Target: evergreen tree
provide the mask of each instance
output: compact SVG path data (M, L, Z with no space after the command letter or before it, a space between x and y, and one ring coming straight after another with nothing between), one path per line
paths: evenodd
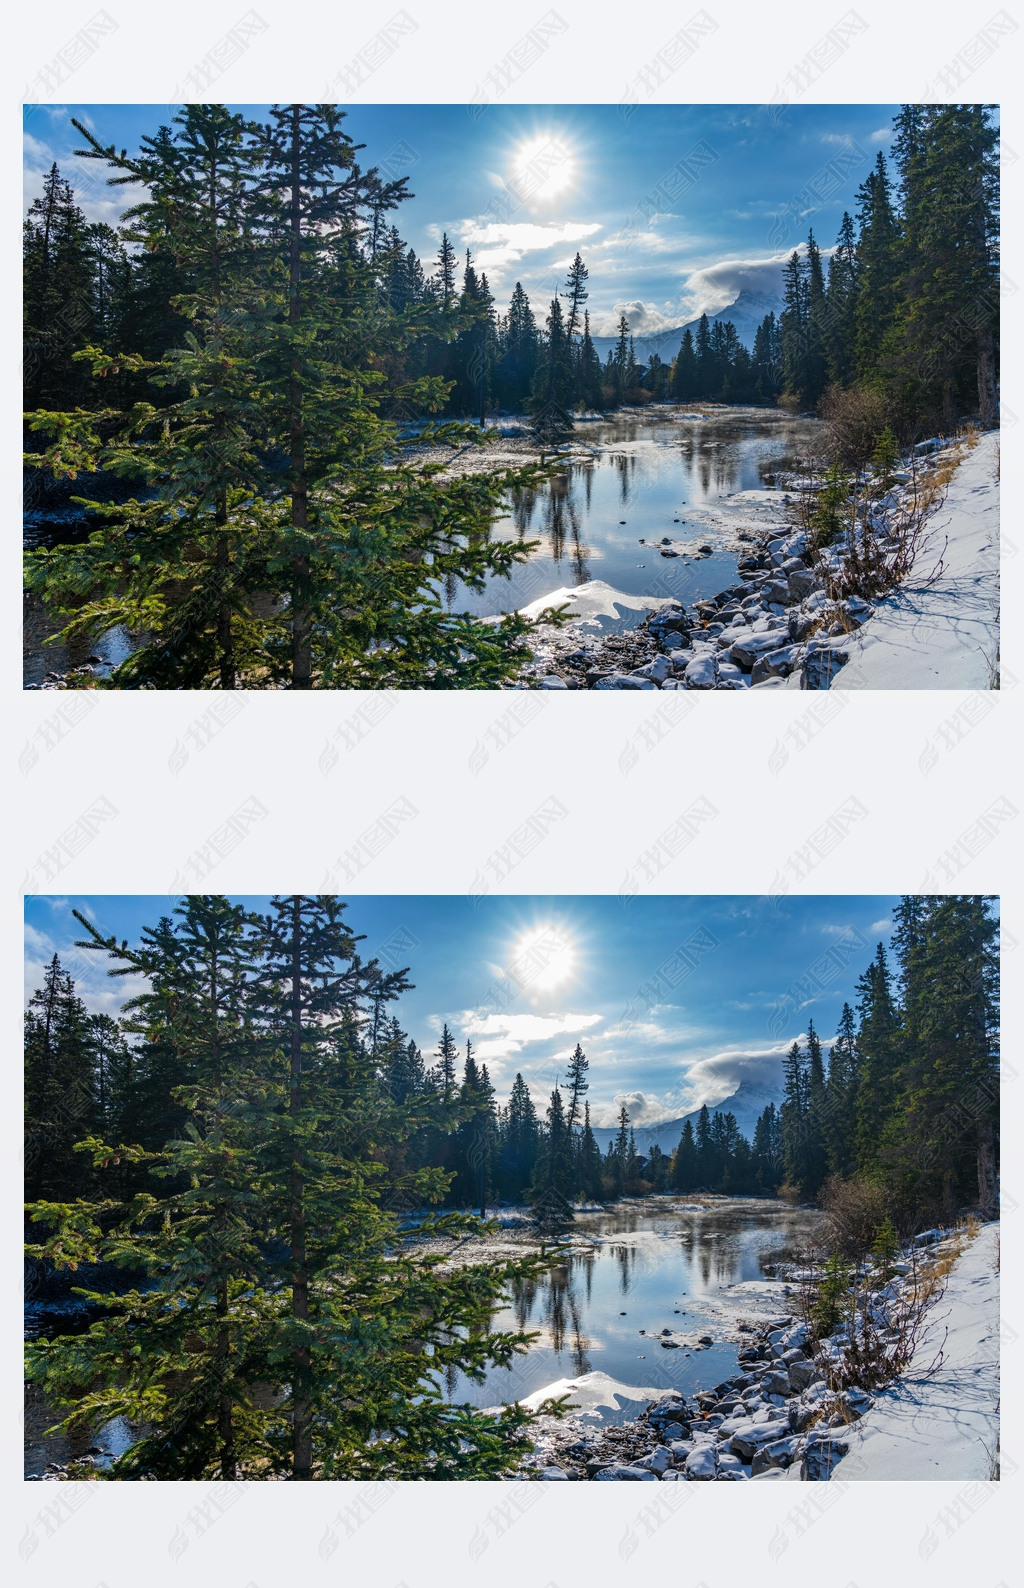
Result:
M808 1080L806 1063L799 1044L796 1040L791 1046L784 1065L784 1099L781 1110L781 1124L783 1168L787 1182L802 1195L806 1195L809 1182L808 1151Z
M684 330L680 348L672 366L670 389L674 400L684 404L692 401L697 394L697 367L693 335L688 325Z
M694 1190L699 1182L693 1122L688 1117L683 1124L680 1140L673 1156L671 1170L671 1182L673 1189L682 1192Z
M63 969L55 953L45 971L42 985L30 999L25 1019L25 1128L26 1196L30 1199L49 1198L57 1201L84 1194L91 1181L87 1162L72 1150L75 1143L89 1134L95 1121L97 1102L94 1087L94 1051L87 1009L76 993L73 979Z
M31 203L24 225L24 279L23 300L26 407L60 409L84 401L89 381L84 367L71 361L74 351L85 346L96 329L96 289L95 242L72 190L54 162L44 180L42 194Z
M877 1164L882 1137L895 1100L900 1044L899 1013L894 1000L888 959L883 945L879 943L873 962L858 982L859 1029L857 1042L859 1058L856 1133L858 1167L869 1169Z

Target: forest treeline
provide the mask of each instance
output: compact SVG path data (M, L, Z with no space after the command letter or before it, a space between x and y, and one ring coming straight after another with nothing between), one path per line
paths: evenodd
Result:
M702 1110L672 1154L638 1152L626 1110L603 1156L589 1122L589 1061L578 1043L541 1114L520 1073L500 1104L485 1066L444 1027L430 1063L389 1008L409 986L405 973L359 957L359 939L335 897L279 896L260 914L217 896L194 895L129 945L90 926L79 945L143 984L116 1018L89 1013L56 955L27 1008L25 1080L30 1272L80 1282L97 1319L86 1333L33 1344L29 1370L81 1425L121 1415L150 1429L115 1466L115 1477L286 1476L490 1476L513 1464L530 1414L511 1406L495 1421L445 1399L445 1382L513 1359L526 1337L492 1330L491 1320L509 1286L540 1271L543 1259L443 1268L443 1241L424 1257L402 1244L409 1230L458 1238L485 1228L471 1211L525 1198L553 1238L572 1221L574 1202L673 1191L718 1190L812 1198L838 1183L873 1187L872 1227L886 1217L908 1228L966 1205L994 1208L998 1168L996 919L983 896L904 897L897 912L892 970L881 947L858 984L857 1015L846 1005L827 1063L814 1029L789 1052L782 1108L767 1107L748 1143L731 1115Z
M450 611L442 593L508 573L530 547L491 539L490 527L509 494L543 479L543 470L494 471L442 482L428 460L432 443L477 444L494 409L526 411L552 443L571 429L573 413L660 401L816 405L847 391L868 399L873 429L909 438L968 413L996 422L998 257L997 131L985 106L904 106L897 117L891 162L880 152L825 263L813 232L785 267L785 309L766 316L747 350L731 322L701 318L670 362L639 354L625 315L603 364L589 332L588 268L578 252L556 297L535 308L519 282L501 313L485 275L443 235L436 261L421 262L393 218L409 195L406 178L362 168L337 106L276 106L263 126L217 105L187 105L129 156L81 127L84 157L102 162L114 183L145 188L118 228L88 222L56 165L25 220L25 335L29 457L43 493L63 490L92 505L90 538L33 554L28 581L75 635L123 625L141 641L113 678L117 687L488 687L519 670L526 624L513 616L495 628ZM422 446L414 463L401 447L413 428Z

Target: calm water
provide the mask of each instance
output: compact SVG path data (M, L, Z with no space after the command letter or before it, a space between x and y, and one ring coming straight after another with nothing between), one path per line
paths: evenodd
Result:
M447 1386L450 1398L483 1406L524 1397L559 1380L598 1370L625 1385L679 1389L688 1394L715 1384L736 1371L737 1343L719 1343L698 1351L662 1348L654 1338L666 1327L689 1334L707 1331L719 1342L736 1313L755 1317L759 1306L747 1296L742 1302L727 1297L728 1286L765 1278L763 1264L790 1258L815 1241L822 1217L812 1210L794 1209L773 1200L734 1199L695 1212L688 1201L665 1198L652 1204L625 1204L595 1214L578 1214L571 1236L592 1238L594 1245L571 1256L545 1279L521 1287L512 1307L494 1316L493 1328L539 1330L536 1344L510 1369L493 1370L481 1386L456 1377ZM783 1310L783 1302L773 1302L767 1310ZM635 1416L636 1408L625 1407L622 1415Z
M772 409L730 408L711 412L707 417L681 417L689 411L665 409L578 422L573 442L591 450L588 457L576 457L540 491L523 492L512 513L495 525L495 538L540 541L531 559L508 580L494 579L480 595L456 586L448 593L452 607L487 616L518 608L555 590L598 579L628 594L673 597L687 603L719 592L735 580L736 558L721 548L721 535L696 510L711 508L735 493L761 487L765 477L812 446L821 426L817 421L793 417ZM650 543L664 536L711 545L715 554L692 561L662 558Z
M509 514L495 523L494 538L540 542L530 559L509 580L493 578L479 594L454 581L446 593L450 608L486 617L513 610L558 590L598 579L627 594L671 597L687 603L719 592L735 580L736 557L722 548L722 535L703 518L687 518L739 492L760 487L764 476L813 446L820 423L769 409L725 408L701 417L683 417L687 410L661 409L578 422L573 443L586 449L538 491L521 493ZM25 683L39 683L47 671L63 671L96 656L95 676L104 677L133 649L129 635L118 629L96 643L84 639L68 646L43 643L55 629L38 600L27 600L24 631ZM714 546L714 554L694 560L662 558L651 543L665 536ZM35 545L77 538L66 526L34 525L30 539ZM601 620L604 629L634 625L643 612L634 610L620 620Z

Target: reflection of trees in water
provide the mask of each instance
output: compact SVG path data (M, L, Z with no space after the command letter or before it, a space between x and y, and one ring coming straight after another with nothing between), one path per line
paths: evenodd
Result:
M529 532L539 492L532 488L523 487L513 489L510 493L511 518L520 540L532 538Z
M579 584L589 579L590 574L587 562L588 550L581 536L580 515L573 487L572 470L552 478L547 484L544 508L544 526L550 539L550 553L554 561L561 562L565 559L568 545L572 563L575 583Z
M591 1371L591 1363L587 1353L588 1344L583 1317L584 1310L579 1284L582 1269L583 1286L588 1304L592 1293L593 1254L572 1255L564 1261L554 1266L542 1280L528 1279L520 1281L515 1287L512 1300L517 1327L522 1330L546 1324L552 1349L559 1354L566 1350L570 1353L574 1376Z

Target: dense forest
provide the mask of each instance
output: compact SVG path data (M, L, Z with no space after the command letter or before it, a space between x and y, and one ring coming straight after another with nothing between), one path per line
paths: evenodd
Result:
M603 365L590 338L588 268L578 252L556 297L535 308L518 282L502 314L485 276L443 236L437 259L423 264L393 218L409 195L406 178L362 168L337 106L280 106L259 126L219 105L188 105L129 156L82 128L83 156L104 163L114 185L141 184L147 197L127 209L119 229L89 223L55 165L25 220L25 374L30 504L42 508L71 495L90 512L89 538L34 552L28 582L72 633L94 635L121 624L141 640L112 678L117 687L489 687L517 672L528 625L514 615L495 627L450 610L444 593L508 573L531 547L492 539L491 525L510 494L543 480L544 466L439 479L430 448L445 443L477 447L494 410L527 412L549 450L572 429L573 414L662 401L776 404L812 410L850 393L867 405L866 452L884 429L905 440L969 414L996 423L998 292L997 133L987 106L905 106L897 117L891 160L880 154L825 261L813 233L785 266L785 309L765 318L748 350L731 322L702 317L671 363L638 357L625 315Z
M581 1202L668 1192L727 1191L807 1200L857 1196L873 1227L884 1219L905 1232L969 1206L992 1212L997 1199L997 923L982 896L904 897L898 908L891 966L881 945L858 983L856 1012L847 1004L827 1054L812 1025L786 1059L784 1102L766 1107L749 1142L730 1115L702 1109L672 1154L638 1152L626 1110L604 1156L590 1126L588 1060L578 1044L541 1116L520 1073L503 1105L469 1044L461 1052L447 1024L429 1064L389 1008L408 986L405 974L362 959L342 906L334 897L277 897L263 916L216 896L191 896L132 945L88 930L80 945L147 983L117 1018L89 1014L56 955L28 1007L26 1027L26 1189L32 1223L31 1272L43 1286L77 1269L100 1319L87 1334L34 1345L30 1371L81 1420L120 1413L155 1430L118 1463L117 1477L315 1475L485 1476L500 1473L528 1416L511 1408L498 1425L444 1401L439 1376L512 1359L524 1337L492 1333L489 1318L510 1284L536 1271L537 1258L450 1272L402 1247L403 1226L456 1236L473 1233L496 1200L531 1203L540 1230L557 1236ZM254 1404L254 1385L286 1381L289 1391L269 1407Z

